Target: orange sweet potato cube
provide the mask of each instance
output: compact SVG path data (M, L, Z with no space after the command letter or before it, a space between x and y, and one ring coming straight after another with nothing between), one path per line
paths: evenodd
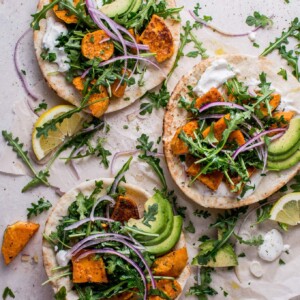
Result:
M79 260L76 260L78 256L84 252L80 252L78 255L72 258L73 274L73 282L76 283L88 283L86 282L95 283L107 283L108 281L107 277L104 263L102 258L100 257L96 257L96 255L92 254Z
M8 264L19 254L39 228L40 225L30 222L25 222L20 221L8 226L4 234L2 246L2 254L4 258L5 264Z
M179 296L182 291L182 289L180 285L176 280L172 280L162 279L163 280L158 280L156 281L157 285L157 289L163 291L167 296L173 300L177 297ZM164 299L159 296L151 296L150 295L149 300L162 300Z
M269 103L271 107L271 111L274 111L279 105L281 100L281 96L278 94L273 94L273 96ZM267 108L264 103L261 103L260 106L260 110L263 115L266 116L268 115L268 111Z
M224 175L222 172L218 171L214 171L214 172L207 174L202 174L197 177L197 181L198 180L204 184L209 188L214 191L216 191L221 183L223 179ZM200 165L198 164L193 163L186 171L188 175L192 176L196 176L200 171Z
M207 103L217 102L221 101L225 101L224 100L221 94L218 90L219 89L212 87L208 92L201 96L202 97L197 98L195 105L196 108L201 108L201 106Z
M171 252L163 256L156 259L153 264L153 271L155 275L159 276L163 276L178 277L186 266L188 259L187 249L185 247Z
M123 222L127 221L131 218L137 219L139 218L139 214L137 204L132 200L128 197L124 196L119 196L114 207L113 212L111 218L116 221Z
M230 120L230 114L226 114L225 116L221 118L217 121L214 124L214 134L215 138L219 141L222 139L222 135L225 130L227 127L226 121L224 120ZM209 133L211 129L211 128L209 125L202 133L203 137L206 138Z
M185 125L177 129L177 130L171 142L171 149L174 155L180 155L187 154L188 152L188 147L185 143L185 142L180 139L179 136L180 132L183 131L185 132L187 136L192 137L194 137L194 131L199 128L198 121L191 121Z
M242 146L246 142L243 134L240 130L236 130L232 132L231 133L227 141L230 143L231 142L237 142L235 143L239 146Z

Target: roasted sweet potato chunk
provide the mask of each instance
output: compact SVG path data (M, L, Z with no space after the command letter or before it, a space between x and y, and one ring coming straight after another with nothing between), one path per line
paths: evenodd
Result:
M208 92L201 96L202 97L197 98L195 105L196 108L200 108L202 106L207 103L217 102L224 101L224 100L221 94L218 90L219 89L212 87Z
M139 215L138 208L135 202L128 197L124 196L119 196L114 207L113 212L111 218L116 221L123 222L127 221L131 218L138 219Z
M127 87L127 83L123 80L122 84L120 86L120 79L116 79L111 86L111 91L113 95L114 96L118 98L123 97L125 93L125 91ZM127 76L130 76L130 72L128 70L126 73ZM124 72L124 70L122 70L122 75Z
M281 96L278 94L274 94L272 98L269 103L271 107L271 112L275 110L279 105L281 100ZM268 115L268 110L266 106L265 107L265 103L261 103L260 106L260 110L263 115L266 116Z
M234 184L235 185L233 185L227 181L226 181L228 185L230 188L231 192L235 189L237 184L241 181L241 177L239 176L235 176L230 178ZM253 175L256 170L255 168L250 166L250 167L247 168L248 173L249 177L249 178ZM235 193L240 194L242 192L244 185L240 186L242 187Z
M155 59L160 63L166 60L171 57L174 53L174 43L171 31L169 29L162 18L154 14L146 28L140 36L140 40L143 44L148 45L151 52L156 54Z
M78 20L76 16L72 14L67 10L66 9L60 10L59 11L59 6L58 4L53 7L53 11L57 17L63 21L68 24L73 24L77 23ZM73 3L74 7L81 1L79 0L74 0Z
M105 87L103 86L99 86L99 92L92 94L91 95L88 101L88 103L94 103L89 106L89 110L90 109L93 116L98 117L98 118L104 114L107 109L109 105L109 99L107 91ZM73 84L78 91L82 92L84 89L84 81L81 77L77 77L73 79ZM91 82L95 84L95 80Z
M238 146L242 146L246 142L243 134L240 130L236 130L232 132L231 133L228 138L227 142L230 143L235 142Z
M194 131L199 127L197 121L191 121L185 125L177 129L177 130L171 142L171 149L174 155L180 155L187 154L188 152L188 147L185 143L185 142L180 139L179 136L180 132L183 131L185 132L187 136L192 137L194 137Z
M282 122L280 122L280 127L286 127L288 126L291 119L295 116L295 112L291 111L285 111L283 112L278 112L274 113L272 117L280 121L282 120ZM277 127L274 123L272 126L272 128L277 128L278 126Z
M227 127L227 125L225 119L228 120L230 120L230 114L227 114L214 123L214 135L216 139L220 141L222 139L222 135L225 130ZM209 125L202 133L203 137L206 138L210 131L211 127Z
M157 285L157 289L158 289L162 291L169 297L173 300L174 299L181 293L182 289L179 283L175 280L171 280L161 279L163 280L158 280L156 281ZM164 299L158 296L151 296L150 295L149 300L162 300Z
M202 174L197 177L197 179L209 188L214 191L216 191L221 183L223 179L224 175L222 172L218 171L214 171L214 172L207 174ZM194 177L195 176L200 172L200 165L198 164L193 163L187 170L187 174Z
M171 252L155 260L153 264L153 271L155 275L159 276L163 276L178 277L186 266L188 259L187 249L185 247Z
M20 221L8 226L4 234L2 246L2 254L4 258L5 264L8 264L19 254L39 228L39 224L37 224L30 222L25 222Z
M86 282L95 283L107 283L108 281L107 277L104 263L101 257L97 257L93 254L90 255L79 260L77 258L84 252L78 252L80 253L76 256L72 258L73 274L73 282L76 283L88 283Z
M87 34L83 37L81 47L82 55L89 59L100 58L105 61L106 60L110 59L114 52L114 45L112 41L108 41L106 40L110 38L109 37L103 30L98 30Z

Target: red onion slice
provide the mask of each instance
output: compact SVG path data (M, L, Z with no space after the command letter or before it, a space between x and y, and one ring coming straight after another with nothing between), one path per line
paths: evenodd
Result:
M234 37L238 37L247 36L251 33L255 32L262 27L260 26L259 26L250 31L243 33L232 33L226 32L206 22L202 19L196 16L194 12L190 10L189 11L190 15L194 18L193 19L199 23L200 23L206 27L207 27L225 36Z
M106 195L104 196L103 196L95 202L95 203L91 211L90 218L93 223L94 221L94 213L96 208L99 204L100 203L104 201L106 201L110 202L110 206L111 206L115 205L115 201L111 196L107 195ZM109 205L106 206L109 207Z
M116 191L121 179L124 177L125 173L126 172L124 172L120 174L116 177L110 190L110 194L112 194L112 195L116 193Z
M213 119L219 119L225 116L225 114L207 114L209 115L204 115L199 117L200 120Z
M74 223L73 224L68 226L63 229L66 231L67 231L75 229L84 224L88 222L92 221L91 218L86 218L84 219ZM116 221L115 220L102 217L96 217L95 216L94 221L100 221L107 222L111 223Z
M129 151L124 151L116 152L113 157L111 163L110 168L110 172L113 177L114 175L113 167L115 162L118 157L123 156L129 155L133 155L139 152L139 150L127 150Z
M108 254L115 255L120 257L135 268L141 277L142 280L144 285L144 295L143 299L146 300L147 300L148 295L147 288L147 281L145 276L143 272L139 266L132 260L126 256L118 252L113 249L107 248L103 249L91 250L84 253L77 258L77 260L79 260L92 254Z
M106 237L108 238L98 239L99 243L101 243L111 241L115 241L123 244L129 248L138 256L145 266L146 269L150 277L151 282L151 286L152 284L153 288L156 288L156 284L154 279L153 274L150 268L142 254L138 249L128 242L126 241L122 238ZM74 252L73 251L72 256L74 256L83 249L84 249L94 244L95 245L96 240L89 242L83 245Z
M18 57L17 57L19 49L20 44L21 42L24 38L31 30L31 28L30 28L24 32L17 41L16 46L15 44L14 52L13 56L14 64L17 74L19 78L22 83L23 87L28 95L34 100L36 101L40 98L38 96L31 92L30 88L28 85L27 81L24 76L25 76L21 71L21 69L19 65Z
M258 134L252 138L247 142L236 150L233 154L232 158L235 160L238 155L242 152L246 151L247 146L249 145L263 136L268 134L271 133L278 132L282 132L286 131L286 128L278 128L274 129L268 130L262 132Z

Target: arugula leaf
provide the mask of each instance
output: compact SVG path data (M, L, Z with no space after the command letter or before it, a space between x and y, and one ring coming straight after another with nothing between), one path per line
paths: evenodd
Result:
M204 217L202 218L206 219L211 216L211 213L207 212L209 211L196 209L193 214L198 217Z
M277 74L282 76L284 80L287 80L287 73L285 69L281 68L280 69L280 70Z
M240 244L243 244L251 246L258 246L262 245L264 241L262 236L261 235L255 236L248 240L245 240L241 237L234 233L235 238L239 241Z
M194 224L190 221L188 225L188 227L187 225L184 229L188 232L193 233L195 233L195 229Z
M253 26L265 28L267 26L271 26L273 23L273 21L268 17L264 15L259 13L260 12L255 11L253 15L254 16L248 16L246 20L246 24L250 26Z
M38 106L38 107L34 109L34 113L35 111L36 113L42 111L42 110L46 110L48 106L46 102L41 102Z
M54 295L54 299L57 300L66 300L67 293L66 290L65 286L64 286L60 288L58 292Z
M265 56L272 52L273 50L278 49L284 44L288 44L288 38L290 37L297 36L298 32L300 29L300 23L298 18L295 18L291 23L291 24L287 31L283 31L280 37L275 39L275 41L270 43L268 47L265 49L261 55L261 56Z
M170 94L164 82L161 87L158 93L148 91L141 99L148 98L146 99L150 101L141 103L140 108L140 115L144 115L148 113L151 114L153 110L154 109L165 108L167 105L170 98Z
M187 295L192 295L196 296L200 300L206 300L209 298L206 296L213 296L217 294L218 294L216 290L209 286L212 281L211 277L211 273L213 269L206 267L202 267L200 270L200 284L194 284L194 286L190 287L189 291L188 291Z
M261 207L256 210L257 219L256 224L259 224L269 219L271 215L270 214L272 207L272 205L270 204L268 204Z
M172 300L168 295L161 290L157 289L150 288L149 295L150 296L157 296L159 297L154 297L155 298L159 298L168 300ZM154 298L152 297L150 297L152 298Z
M286 264L284 260L280 259L279 260L279 265L285 265Z
M81 191L76 197L76 202L78 209L77 207L77 212L78 212L80 216L79 219L81 220L85 218L86 217L85 214L87 213L87 209L85 201L85 198Z
M40 198L37 203L31 203L31 207L29 208L27 208L28 214L27 212L27 217L28 219L33 216L38 216L36 215L40 214L45 211L49 210L52 206L52 205L49 201L44 199L45 198Z
M294 192L300 192L300 175L296 175L294 178L295 183L291 184L290 187Z
M144 217L142 223L148 227L152 228L151 227L150 223L149 225L150 220L152 222L156 220L156 216L158 212L158 205L157 203L153 203L155 204L149 206L147 211L145 212Z
M296 80L300 81L299 66L298 62L299 60L299 55L294 55L294 51L293 50L287 51L285 45L282 45L279 50L279 54L280 54L282 58L286 60L289 66L291 66L293 70L293 75L298 79ZM299 35L300 37L300 32Z
M39 30L40 28L39 23L41 20L46 18L46 13L51 9L62 0L53 0L53 1L46 5L44 5L42 9L38 12L34 14L32 14L33 20L31 23L31 28L32 26L33 30Z
M205 47L204 49L203 43L199 41L193 33L194 32L190 31L189 35L191 39L191 40L194 44L194 48L197 49L197 56L200 55L202 59L205 59L209 57L207 53L206 54L207 49ZM205 15L204 17L206 17Z
M49 186L47 179L50 173L42 171L37 172L33 167L31 162L28 156L28 152L24 150L23 149L23 143L20 143L18 137L14 138L13 137L12 133L8 133L7 131L2 131L2 135L6 141L7 141L8 145L12 147L13 151L17 153L17 155L31 171L33 173L34 177L31 183L26 185L23 189L22 192L24 192L30 188L39 184L44 184L47 186Z
M3 300L7 299L7 297L15 298L15 296L11 289L8 287L6 287L3 292L2 297Z

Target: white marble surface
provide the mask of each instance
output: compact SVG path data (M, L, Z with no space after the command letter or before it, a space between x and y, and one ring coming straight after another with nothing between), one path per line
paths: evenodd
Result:
M274 24L272 28L262 30L257 33L257 42L261 48L254 48L248 37L234 38L226 38L205 28L196 31L197 35L207 49L210 56L223 53L239 53L257 55L286 28L293 18L300 15L300 0L290 0L290 4L286 4L284 0L217 0L209 1L201 1L202 9L199 14L213 16L212 23L229 32L246 32L250 29L245 23L245 18L256 10L269 16L274 15ZM1 46L0 63L0 91L1 130L8 130L21 134L26 147L29 146L31 128L33 119L23 117L28 97L24 91L15 71L13 63L13 49L18 38L29 26L31 19L30 15L35 12L37 2L20 0L11 1L0 0L0 42ZM299 280L295 266L300 264L296 249L296 243L299 230L294 230L283 237L293 244L291 254L286 260L287 264L279 267L277 262L272 264L271 269L276 271L276 276L271 273L259 280L251 277L240 283L233 272L219 270L213 273L213 287L220 293L213 299L224 299L222 288L229 293L226 299L258 299L279 300L288 299L300 294ZM40 257L38 262L21 263L21 254L7 267L0 258L0 295L7 285L15 292L16 300L48 300L53 299L50 285L40 286L46 279L41 256L41 246L43 225L48 213L44 213L33 220L41 224L40 230L22 253ZM54 204L59 197L50 189L40 187L22 195L20 191L30 177L2 174L0 178L0 241L7 225L26 218L26 208L33 202L44 196ZM149 134L154 141L161 133L162 111L154 112L150 118L143 120L136 119L128 123L125 115L138 109L139 102L121 112L107 117L112 129L108 137L108 146L112 151L134 149L136 138L144 132ZM29 82L40 97L52 105L60 101L44 83L38 68L30 35L25 38L21 47L20 60L26 69ZM196 226L196 234L187 234L190 257L196 255L199 235L210 231L207 227L210 221L194 217L192 213L196 207L178 192L180 203L188 206L186 223L190 217ZM79 181L67 168L63 174L69 175L60 187L66 191L78 182L89 178L110 176L109 171L104 170L91 160L79 164L82 176ZM150 191L159 183L147 166L135 160L127 178L129 182L136 183ZM201 59L185 58L181 60L178 68L170 82L170 89L195 64ZM8 155L0 160L0 169L16 174L25 173L12 156ZM198 1L178 0L178 5L186 5L182 14L183 24L189 18L188 9L193 8ZM52 172L51 182L58 183L63 176L58 164ZM277 54L273 53L269 57L279 62L282 62ZM5 146L2 139L0 150L2 154ZM120 158L117 165L121 164L126 158ZM167 175L168 183L172 187L173 183ZM194 298L182 295L182 299L192 299ZM129 125L129 130L123 129L123 125ZM188 283L193 285L193 276ZM118 137L118 143L114 143Z

